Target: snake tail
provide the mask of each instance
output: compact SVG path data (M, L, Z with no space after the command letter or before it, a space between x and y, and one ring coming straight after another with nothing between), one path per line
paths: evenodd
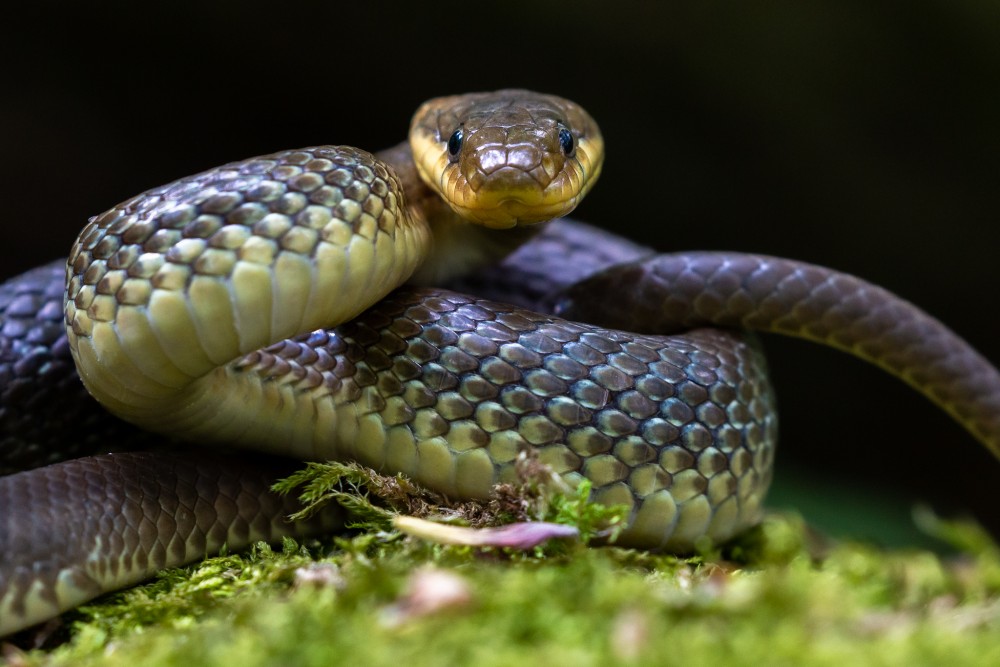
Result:
M0 478L0 551L5 557L0 573L0 636L31 626L107 592L143 581L161 569L178 566L218 552L223 546L237 551L259 541L273 542L287 536L305 537L342 527L341 509L334 504L303 521L291 522L285 517L301 508L297 501L270 492L271 483L295 469L290 462L252 454L229 455L163 451L108 454L83 458Z
M557 310L564 316L635 331L670 332L692 327L715 325L783 334L822 343L875 364L914 387L950 415L995 455L1000 458L1000 372L985 358L943 323L893 293L853 276L808 263L761 255L719 252L661 255L608 269L567 289L558 300Z

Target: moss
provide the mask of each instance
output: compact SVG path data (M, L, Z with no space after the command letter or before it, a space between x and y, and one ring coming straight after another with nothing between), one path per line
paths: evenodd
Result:
M522 552L429 544L388 530L380 511L371 511L353 535L302 545L287 540L279 550L260 545L246 555L216 557L192 567L169 571L150 584L103 599L72 615L73 641L50 652L7 653L19 665L325 665L345 663L378 665L509 664L585 665L622 664L878 664L1000 664L1000 551L985 533L970 523L944 523L925 513L919 519L926 530L948 541L958 552L950 557L918 549L886 551L867 544L827 541L816 536L796 515L775 515L732 545L688 559L612 547L588 548L579 542ZM546 491L507 504L582 523L583 532L600 533L617 515L592 509L576 491L553 495ZM415 502L408 492L380 489L385 479L351 480L353 502ZM512 509L504 504L465 522L474 524ZM320 468L309 479L332 474ZM325 482L312 487L323 496Z

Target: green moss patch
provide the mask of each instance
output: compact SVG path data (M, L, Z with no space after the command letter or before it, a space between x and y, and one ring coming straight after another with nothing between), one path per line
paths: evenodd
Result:
M943 523L924 515L925 527L952 545L957 553L945 557L926 550L887 550L850 542L831 543L815 536L796 515L775 515L733 544L688 559L612 547L587 547L580 541L560 541L526 552L432 544L392 531L385 512L396 501L416 508L411 490L387 492L363 472L316 468L295 481L320 496L331 494L330 477L361 474L340 488L363 512L351 535L301 545L289 540L276 549L260 544L248 554L216 557L191 567L168 571L147 585L107 597L65 617L72 630L71 641L51 651L6 649L7 660L16 665L338 665L511 665L704 664L833 665L1000 664L1000 550L983 531L969 523ZM584 536L606 536L618 519L614 511L589 506L577 492L549 492L542 483L528 496L512 497L470 519L454 508L424 507L423 515L474 524L510 519L509 512L577 524Z

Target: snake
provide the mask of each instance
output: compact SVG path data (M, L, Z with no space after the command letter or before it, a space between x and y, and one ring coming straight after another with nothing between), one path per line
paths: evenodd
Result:
M0 286L0 444L5 475L0 480L0 637L21 630L100 595L217 551L290 535L318 535L344 524L342 510L332 506L304 520L287 521L297 501L270 492L271 482L295 468L291 460L352 460L389 474L400 473L449 498L487 499L499 483L517 483L517 458L529 451L573 486L588 480L593 501L625 507L627 519L619 544L680 553L728 540L758 523L772 474L777 428L774 395L755 330L819 341L877 364L923 393L1000 457L1000 372L945 325L887 290L835 270L777 257L723 252L658 253L567 217L594 184L604 164L604 144L598 125L583 108L569 100L519 89L432 98L414 113L407 141L375 154L349 146L317 146L250 158L153 188L90 219L65 259L30 271Z

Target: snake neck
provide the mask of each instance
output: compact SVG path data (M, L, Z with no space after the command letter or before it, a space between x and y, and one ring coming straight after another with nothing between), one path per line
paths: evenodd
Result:
M434 191L420 178L408 141L375 154L394 169L402 184L407 205L418 212L427 222L432 233L433 242L425 260L409 280L410 284L426 286L441 284L499 262L536 235L544 228L544 224L524 225L509 229L493 229L469 222L460 216Z

